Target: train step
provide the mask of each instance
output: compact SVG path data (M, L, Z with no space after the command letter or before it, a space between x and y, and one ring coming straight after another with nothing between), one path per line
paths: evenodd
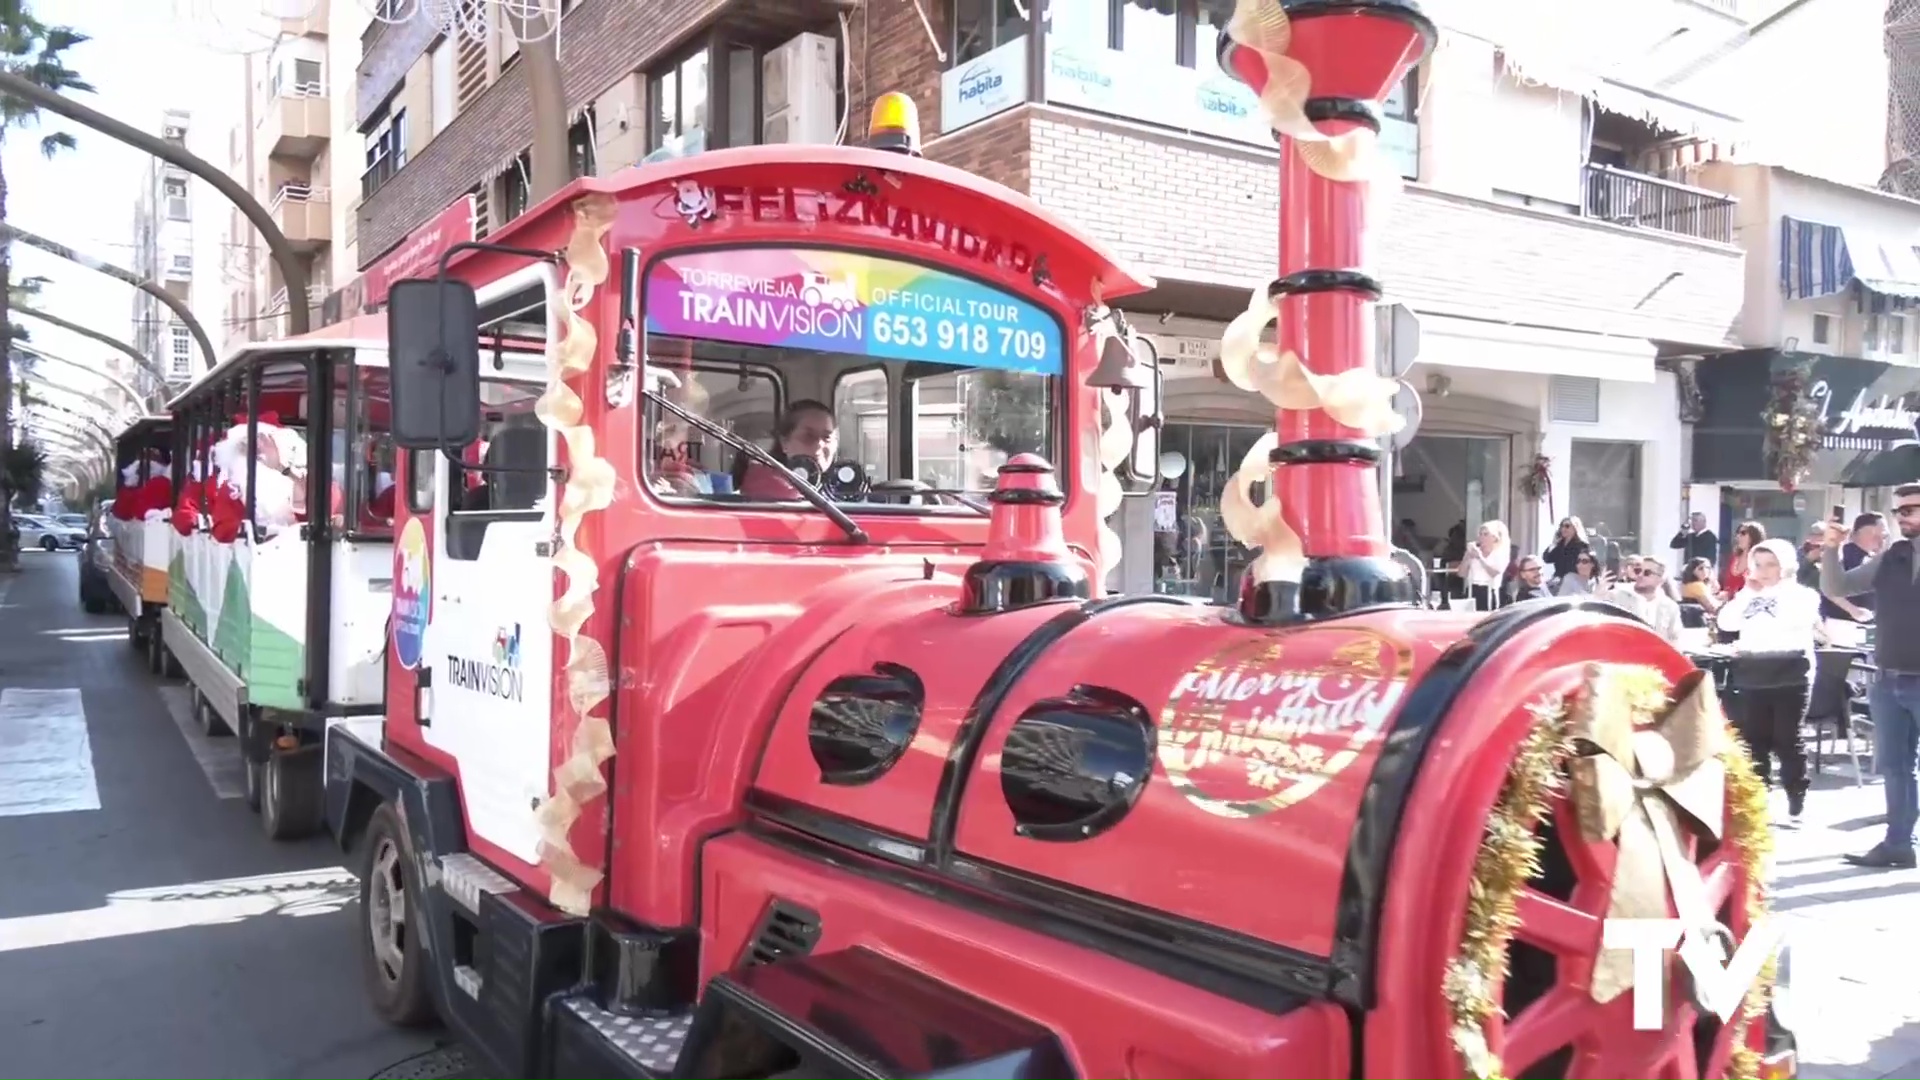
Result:
M557 1036L553 1075L575 1077L823 1077L1032 1080L1075 1076L1057 1038L1041 1026L860 947L745 965L711 980L696 1010L650 1015L617 1015L584 996L566 998L556 1011Z

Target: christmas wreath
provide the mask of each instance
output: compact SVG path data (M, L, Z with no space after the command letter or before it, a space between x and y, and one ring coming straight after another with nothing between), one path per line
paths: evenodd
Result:
M1808 397L1807 390L1811 377L1809 363L1800 362L1776 371L1770 381L1770 399L1763 417L1766 434L1765 452L1769 470L1784 491L1791 492L1806 478L1821 440L1821 418L1818 406Z
M1548 497L1551 492L1551 460L1547 455L1537 454L1520 480L1519 485L1521 493L1531 501L1538 502Z

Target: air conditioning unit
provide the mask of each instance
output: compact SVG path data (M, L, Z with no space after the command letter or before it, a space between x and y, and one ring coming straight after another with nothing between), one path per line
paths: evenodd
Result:
M832 37L804 32L766 54L762 62L763 143L834 143L837 131L837 44Z
M178 141L186 138L187 132L184 127L172 126L166 126L163 130L163 135L165 139Z

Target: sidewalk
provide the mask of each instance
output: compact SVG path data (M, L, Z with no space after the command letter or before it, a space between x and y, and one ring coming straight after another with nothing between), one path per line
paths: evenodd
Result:
M1884 800L1878 777L1868 776L1865 787L1855 786L1851 761L1829 757L1810 797L1802 826L1777 830L1776 914L1787 921L1793 971L1788 1020L1799 1038L1801 1075L1811 1080L1857 1080L1920 1076L1920 871L1872 871L1848 866L1839 856L1867 850L1882 837ZM1775 820L1785 820L1784 800L1776 793Z

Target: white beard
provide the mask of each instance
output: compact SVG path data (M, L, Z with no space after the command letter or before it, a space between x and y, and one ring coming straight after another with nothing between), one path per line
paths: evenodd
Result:
M270 536L296 524L294 501L297 488L296 481L283 473L261 467L255 473L254 521Z

